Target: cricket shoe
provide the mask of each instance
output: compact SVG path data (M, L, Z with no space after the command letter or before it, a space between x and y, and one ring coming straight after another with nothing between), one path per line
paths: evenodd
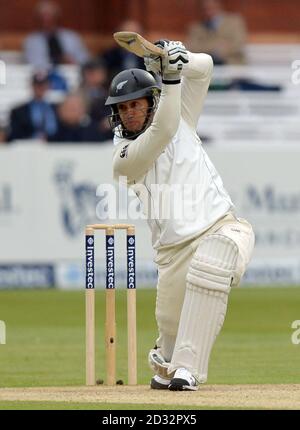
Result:
M168 389L172 391L196 391L198 390L198 386L197 382L195 378L187 369L183 368L178 368L180 369L177 369L174 376L171 380L170 385L169 383Z
M163 390L167 390L169 387L171 381L158 375L155 375L151 380L150 384L150 388L152 389Z

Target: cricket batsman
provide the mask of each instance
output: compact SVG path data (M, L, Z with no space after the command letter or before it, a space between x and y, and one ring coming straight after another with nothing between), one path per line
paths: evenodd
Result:
M183 209L193 209L194 217L175 217L172 210L169 218L162 218L158 215L148 220L152 233L152 245L156 252L155 260L158 270L156 309L155 313L158 327L158 336L154 348L149 353L149 364L155 373L150 384L151 389L188 390L197 390L199 385L207 380L209 360L212 348L224 322L230 289L239 284L249 262L254 246L254 235L251 225L245 220L237 217L234 206L217 171L208 157L196 132L197 125L212 76L213 60L208 54L188 52L181 42L162 40L155 43L164 50L164 56L150 55L144 58L147 71L136 69L122 71L112 80L106 104L111 107L112 113L110 119L114 134L113 170L115 179L126 177L127 185L134 190L145 208L157 207L157 199L166 199L165 190L174 185L194 187L197 191L196 195L192 193L182 201ZM162 79L161 90L152 74L160 74ZM162 194L153 193L153 185L161 186Z

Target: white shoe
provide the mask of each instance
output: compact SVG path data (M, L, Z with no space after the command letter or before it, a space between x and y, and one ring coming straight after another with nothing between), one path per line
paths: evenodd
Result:
M198 386L197 382L195 378L187 369L184 368L180 368L176 370L175 374L170 383L168 388L172 391L194 391L198 390Z
M160 389L158 390L168 389L171 381L169 380L171 379L166 379L158 375L155 375L151 380L150 384L150 388L153 389Z

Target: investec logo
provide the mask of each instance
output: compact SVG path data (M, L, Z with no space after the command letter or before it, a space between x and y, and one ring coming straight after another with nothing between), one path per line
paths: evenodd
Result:
M5 345L6 343L6 326L4 322L0 320L0 345Z
M87 239L86 257L87 261L86 260L87 271L86 288L89 289L93 289L94 287L94 238L90 235Z
M134 237L130 237L128 240L128 246L127 250L128 256L128 283L127 288L132 289L136 288L135 287L135 241Z
M0 60L0 85L6 85L6 63L5 65L4 61Z
M107 279L106 288L109 289L113 289L115 284L114 280L115 276L114 269L114 237L108 235L107 240L107 249L106 247L107 256L106 254L107 260Z

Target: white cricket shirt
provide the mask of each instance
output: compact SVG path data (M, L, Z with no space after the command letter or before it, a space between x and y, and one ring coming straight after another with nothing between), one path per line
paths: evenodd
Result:
M234 207L229 195L225 189L221 178L203 148L201 141L196 132L197 125L210 82L213 66L211 56L204 54L195 54L189 53L189 64L184 70L181 84L174 85L163 84L161 98L151 126L135 140L121 139L115 136L114 143L116 147L113 160L114 177L117 181L120 176L127 176L127 183L137 194L147 215L147 220L152 232L152 244L155 249L178 244L197 236L206 230L230 211L234 211Z

